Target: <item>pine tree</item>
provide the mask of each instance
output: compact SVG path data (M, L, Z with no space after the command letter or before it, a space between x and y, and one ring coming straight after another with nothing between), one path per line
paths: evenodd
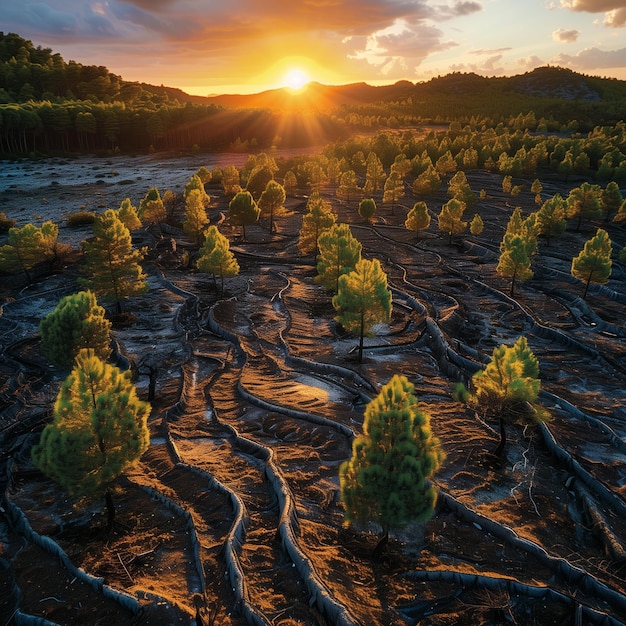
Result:
M542 203L541 193L543 189L543 186L539 179L535 179L531 186L531 193L533 193L535 197L535 203L540 206Z
M335 320L341 324L347 331L359 336L359 363L362 363L364 337L369 336L373 325L380 323L386 323L390 320L392 295L387 286L387 276L382 269L378 260L361 259L357 262L354 270L339 277L337 294L332 299L333 306L337 312Z
M426 202L422 201L419 201L414 204L412 208L408 213L405 222L405 227L406 229L415 233L415 240L419 241L419 231L427 229L430 225L431 219Z
M545 201L537 213L537 225L539 234L545 236L549 244L552 237L557 237L561 235L565 232L567 225L566 215L567 209L567 202L559 194L555 194L553 197Z
M120 205L118 212L118 217L123 224L130 231L136 230L142 226L142 223L138 216L137 208L131 202L130 198L125 198Z
M393 216L396 203L405 196L404 180L398 171L392 171L385 182L382 202L385 204L391 204L391 212Z
M23 271L30 283L31 277L30 271L40 264L46 262L52 266L59 256L62 249L58 243L58 226L50 221L45 221L40 228L29 223L22 227L13 227L9 229L7 244L0 247L0 270L12 273Z
M284 188L281 184L274 180L270 180L261 194L258 204L262 215L269 216L269 227L270 235L274 230L274 218L285 213L285 209L284 205L286 197L286 193Z
M283 181L283 185L286 195L290 196L294 196L298 188L298 184L296 176L292 170L288 170L285 174Z
M500 345L493 350L491 361L485 368L475 373L472 378L472 386L477 401L482 407L495 414L499 414L504 410L514 410L523 411L524 403L533 403L537 400L541 385L539 379L539 362L529 348L526 337L520 336L513 346Z
M600 217L602 213L601 202L601 193L602 191L601 186L584 182L578 187L571 189L567 199L568 212L567 217L570 218L577 217L576 233L580 231L580 227L583 219L595 219Z
M201 201L203 208L206 208L210 202L210 198L206 192L204 184L202 180L198 174L195 174L190 177L190 180L186 183L183 194L185 201L193 191L197 191L199 195L198 199Z
M71 497L98 497L105 494L108 511L107 530L111 528L115 514L110 488L113 481L137 461L150 444L147 419L151 409L149 404L138 399L134 386L130 381L130 372L124 372L103 362L91 350L85 349L77 354L75 367L63 383L55 403L52 422L45 427L38 442L32 449L32 460L43 473L58 483Z
M610 181L601 193L601 208L607 222L611 219L614 213L617 213L624 201L618 184L614 181Z
M222 184L225 195L234 196L241 191L240 171L233 165L229 165L222 169Z
M339 184L336 191L337 197L346 202L350 202L358 197L362 194L363 190L358 184L358 180L354 170L347 170L341 174Z
M322 199L318 192L312 193L307 202L308 213L303 216L301 229L299 233L298 248L302 254L314 254L314 258L315 264L317 264L318 250L318 240L320 235L331 228L336 223L336 217L332 210L330 203Z
M626 222L626 200L624 200L620 206L618 210L618 211L612 221L618 223L622 222Z
M454 235L464 232L467 226L467 222L463 221L462 217L466 207L465 203L457 199L453 198L444 204L438 218L438 223L440 231L449 235L449 243L452 244L452 239Z
M163 201L157 188L153 187L146 194L140 202L139 210L138 214L139 218L144 225L159 225L167 220L167 212Z
M200 248L197 266L200 271L213 274L214 282L216 282L216 276L220 276L221 282L220 297L222 297L224 292L224 278L238 276L240 268L233 254L230 250L228 239L218 231L217 227L212 224L207 231L204 245Z
M606 231L602 229L598 229L595 236L585 242L583 250L572 260L571 273L575 278L585 282L585 288L583 296L583 301L586 297L589 285L592 282L599 284L604 284L608 281L612 271L612 261L611 259L612 249L610 237Z
M430 164L427 169L419 174L412 185L413 192L417 195L428 195L432 194L438 190L442 183L440 176L432 164Z
M229 203L229 218L233 224L242 226L242 230L243 240L246 241L246 225L252 224L258 221L260 214L260 209L249 191L239 191Z
M504 452L506 443L505 422L514 422L521 419L544 420L547 415L535 405L541 388L539 377L539 363L529 347L525 336L520 336L512 347L504 345L494 348L491 359L487 366L473 375L468 399L470 403L486 413L498 418L500 425L500 441L494 454L500 457Z
M386 177L383 166L377 154L373 151L368 154L366 162L366 176L364 188L364 192L371 195L378 191L383 184Z
M370 222L376 212L376 201L372 198L364 198L359 205L359 214L366 222Z
M120 221L115 210L109 209L97 218L93 225L94 238L82 243L85 256L84 271L88 278L78 278L79 284L90 289L105 300L114 303L118 313L122 313L122 303L126 298L147 292L148 286L146 278L139 263L144 257L146 250L133 249L129 230Z
M501 253L498 264L495 271L502 276L511 278L510 296L514 298L514 293L516 280L527 280L533 277L534 274L531 268L531 260L525 240L520 235L505 235L500 245Z
M56 306L55 310L42 319L39 324L43 354L54 364L63 368L70 368L73 364L76 356L81 348L91 348L96 356L106 361L110 355L110 334L111 324L105 317L105 309L98 305L95 294L90 291L83 291L63 297Z
M196 244L200 244L202 239L204 229L209 222L205 206L205 201L209 198L204 189L201 191L194 187L189 189L185 196L185 218L183 222L183 229L186 234L189 235ZM198 176L194 177L199 181L200 180Z
M449 173L455 172L457 169L457 164L450 150L447 150L437 159L434 165L436 170L439 175L444 176Z
M477 212L470 223L470 233L474 236L479 236L483 231L484 227L484 223L481 217Z
M354 440L351 458L340 466L340 490L347 520L353 522L377 522L384 532L380 545L384 545L390 530L400 529L411 522L424 523L433 516L438 491L429 481L442 463L444 456L437 438L432 434L429 414L419 407L414 387L405 376L395 374L379 393L365 408L363 434Z
M448 185L448 197L460 200L466 204L466 206L471 206L477 202L477 197L471 189L465 173L464 171L459 170L451 178Z
M329 291L337 293L339 286L339 277L352 271L361 257L361 244L352 234L347 224L334 224L331 228L321 234L318 240L319 257L318 255L316 282L320 283Z

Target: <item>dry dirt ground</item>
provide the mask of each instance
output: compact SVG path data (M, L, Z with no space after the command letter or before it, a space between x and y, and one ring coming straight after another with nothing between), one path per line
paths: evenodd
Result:
M529 186L515 199L502 193L500 176L479 172L468 174L473 190L485 189L488 197L476 207L486 224L482 237L462 236L451 245L437 232L436 219L446 192L428 200L434 221L418 242L402 225L414 198L409 193L395 209L379 202L375 224L363 223L354 206L336 201L333 188L325 190L339 217L362 243L364 257L381 259L393 291L393 320L367 341L364 364L356 363L354 338L342 334L334 322L330 296L314 283L313 259L301 258L295 245L306 198L289 198L287 215L277 220L278 232L270 236L264 222L247 229L247 241L225 221L220 224L239 260L241 275L228 281L221 299L210 277L180 266L181 250L193 250L179 230L167 230L177 242L176 255L163 252L156 232L135 232L136 244L151 247L145 264L151 291L127 303L136 322L113 332L122 355L136 367L138 394L147 398L150 371L157 382L150 421L151 445L136 467L116 485L117 522L111 535L101 534L102 502L78 507L30 464L29 449L45 422L64 374L51 367L41 355L36 325L65 294L76 291L76 263L23 289L18 280L1 276L0 439L3 499L0 514L0 624L160 624L270 625L626 624L626 347L624 270L615 262L612 280L580 299L584 287L569 276L570 261L599 225L608 228L616 248L626 244L626 231L611 224L589 224L550 243L540 241L534 279L518 286L511 299L508 281L496 275L498 245L514 205L535 210ZM346 529L339 494L338 467L349 456L353 437L360 432L364 405L395 372L405 374L414 384L447 456L434 480L441 491L436 514L423 530L412 528L394 536L380 558L374 560L375 529ZM523 334L540 363L543 405L552 417L547 424L508 424L506 459L492 457L499 438L497 422L452 400L454 383L468 379L501 343L511 344ZM76 182L20 191L27 215L42 213L32 205L45 196L45 216L64 213L94 202L88 187ZM130 189L104 181L97 185L99 207L117 206ZM149 186L172 189L153 174L133 178L143 189L132 198L136 205ZM211 221L219 223L228 201L212 186ZM547 195L575 185L541 177ZM61 241L78 241L90 231L61 229ZM0 209L10 214L10 193L4 192ZM165 161L159 167L172 175L173 167ZM120 159L114 169L134 166ZM179 188L189 177L179 170ZM190 163L189 175L203 163Z

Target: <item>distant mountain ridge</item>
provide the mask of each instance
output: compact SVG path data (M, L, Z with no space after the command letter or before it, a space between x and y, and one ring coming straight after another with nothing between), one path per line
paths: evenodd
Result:
M227 107L250 108L289 108L294 104L304 108L308 103L324 102L325 107L404 101L408 98L423 97L429 94L450 95L475 95L482 92L495 91L562 100L575 100L589 102L599 102L616 99L621 100L626 99L626 81L584 75L565 68L544 66L523 74L509 77L484 77L474 73L454 73L434 78L424 83L414 83L405 80L382 86L373 86L363 82L334 86L325 85L315 82L309 83L307 87L298 94L287 88L269 90L254 94L226 94L207 97L204 101Z

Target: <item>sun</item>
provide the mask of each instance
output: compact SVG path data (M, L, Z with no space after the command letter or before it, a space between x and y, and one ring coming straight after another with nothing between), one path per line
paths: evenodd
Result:
M302 69L294 68L289 70L286 74L284 78L284 85L293 91L297 92L302 90L308 83L310 79L306 73Z

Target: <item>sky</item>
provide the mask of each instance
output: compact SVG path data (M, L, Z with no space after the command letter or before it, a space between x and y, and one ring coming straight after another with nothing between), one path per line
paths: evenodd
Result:
M330 85L365 82L375 86L403 80L418 82L455 71L474 72L486 76L512 76L546 65L556 65L587 74L626 80L626 0L207 0L0 0L0 32L12 32L82 65L103 65L125 80L176 87L195 95L254 93L285 86L297 87L310 80Z

